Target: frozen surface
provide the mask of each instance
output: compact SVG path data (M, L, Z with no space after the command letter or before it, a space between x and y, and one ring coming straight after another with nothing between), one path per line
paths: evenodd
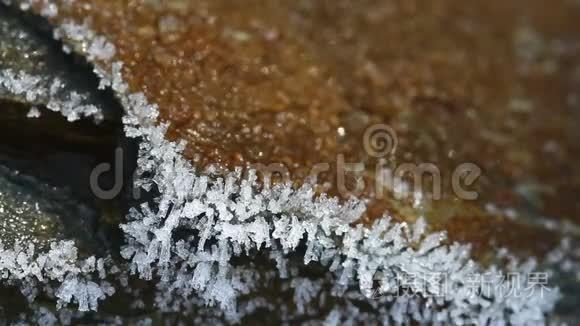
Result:
M101 87L112 87L126 111L123 120L128 137L142 137L138 163L140 176L135 185L146 190L155 189L161 194L153 201L131 209L122 228L126 240L120 255L128 262L120 267L123 271L114 273L126 292L138 293L126 278L137 277L155 284L157 289L154 301L160 311L194 311L199 318L214 318L224 311L227 321L237 321L259 309L274 311L285 321L292 321L299 316L334 324L365 322L487 324L542 324L559 297L558 289L521 296L506 295L502 288L524 288L525 279L503 277L504 273L496 266L485 268L470 260L470 247L463 245L445 243L445 233L426 234L427 225L422 218L412 225L392 222L388 214L368 228L361 225L351 226L365 210L364 202L354 199L345 203L323 195L317 196L309 186L295 188L287 183L264 189L257 184L255 174L242 175L241 170L233 171L224 177L209 171L199 171L181 155L185 144L167 141L167 125L157 123L158 108L141 93L130 93L121 73L122 62L112 62L109 68L98 66L96 73L102 78ZM35 254L34 249L19 246L1 252L2 265L8 280L28 284L29 279L42 282L46 279L61 283L54 292L60 306L72 302L77 302L80 310L97 309L97 301L113 294L112 285L100 280L105 272L104 263L92 257L83 261L77 259L75 248L69 242L54 243L47 254ZM103 38L93 33L88 26L69 22L62 25L55 35L71 42L91 60L109 60L116 53ZM11 92L33 99L39 96L38 77L5 69L0 81ZM292 293L292 302L268 303L267 297L260 297L263 285L278 280ZM505 269L514 273L530 274L538 267L534 260L523 262L513 260ZM472 278L501 279L497 287L487 288L470 286ZM315 278L301 277L300 270L321 266L323 271ZM261 255L268 256L267 268L255 266L251 259ZM399 296L402 280L414 296ZM370 309L364 310L358 306L363 301Z
M14 12L7 12L3 9L0 13L0 98L48 108L53 111L61 112L69 121L75 121L87 117L91 117L97 122L103 121L104 114L111 114L98 98L95 90L90 90L91 84L83 73L70 67L71 58L65 58L56 45L46 41L40 31L36 31L28 28L22 22L23 18L14 16ZM39 117L40 111L36 108L28 114L33 117Z

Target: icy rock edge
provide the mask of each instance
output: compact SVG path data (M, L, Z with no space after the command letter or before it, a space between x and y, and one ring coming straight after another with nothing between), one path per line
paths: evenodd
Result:
M100 123L103 119L103 113L97 106L90 104L85 104L86 98L74 91L68 94L64 100L61 95L64 84L59 78L49 79L44 77L34 76L22 71L17 72L11 69L0 70L0 86L15 95L22 96L29 102L33 103L47 98L46 108L52 111L61 113L69 122L73 122L83 118L92 117L95 123ZM33 118L39 118L41 114L37 107L32 107L26 117Z
M106 279L111 271L115 271L110 257L100 258L93 257L80 258L74 241L53 241L47 249L39 250L33 243L14 242L8 246L0 238L0 279L4 284L17 286L28 301L32 303L40 293L57 301L57 307L61 308L71 303L77 304L79 311L97 310L99 301L115 293L115 289ZM35 76L23 71L16 71L12 69L2 69L0 73L0 87L13 95L22 97L29 103L44 103L47 109L60 113L70 122L85 118L92 118L96 124L103 120L103 112L97 106L87 103L87 97L75 91L66 92L64 82L57 77ZM41 112L34 105L26 116L30 118L40 118ZM4 0L5 5L10 3Z
M339 303L321 322L335 324L351 322L469 324L542 324L560 296L556 289L519 297L500 294L500 289L525 287L523 278L506 278L500 287L472 289L472 278L503 278L504 273L494 266L486 270L469 259L469 247L461 244L444 245L445 234L425 234L425 222L422 218L414 225L392 223L387 215L369 228L348 225L358 219L365 209L364 203L354 199L346 203L324 196L315 197L308 185L296 190L289 185L278 185L271 188L258 188L254 172L244 177L239 169L223 178L212 177L211 171L197 171L181 154L185 144L168 141L165 136L167 124L157 124L158 108L141 93L130 93L122 77L122 62L111 63L115 47L83 25L68 22L57 28L55 36L81 46L74 48L95 64L95 71L102 80L100 87L112 87L126 111L123 119L126 136L142 138L138 162L140 178L135 185L147 190L155 187L160 194L152 208L147 203L131 210L122 229L127 241L120 254L127 260L129 271L143 279L157 282L158 293L155 302L159 309L171 311L184 304L219 306L230 321L236 321L259 308L275 309L266 299L256 298L242 307L236 303L237 297L250 293L263 282L252 270L231 263L232 258L260 250L267 253L277 266L277 278L290 278L297 313L304 313L313 305L327 297L339 298ZM32 277L42 281L46 276L63 282L56 294L62 304L75 299L80 303L79 309L96 308L95 301L115 290L82 278L95 270L77 261L71 243L55 244L48 256L39 254L40 263L29 262L35 250L18 248L1 252L0 269L11 280L22 279L26 284ZM328 271L319 281L296 277L296 268L287 257L305 247L303 264L321 264ZM507 267L512 273L526 273L536 269L536 261L514 262ZM403 279L414 296L398 296L398 284ZM57 9L51 2L43 0L44 12L53 15ZM355 303L362 300L372 307L372 313L362 311ZM20 2L22 9L28 9L33 1ZM287 309L278 309L280 313L292 314ZM54 271L52 265L65 269ZM186 236L176 237L187 229ZM427 275L444 276L431 279ZM291 315L280 317L290 321Z

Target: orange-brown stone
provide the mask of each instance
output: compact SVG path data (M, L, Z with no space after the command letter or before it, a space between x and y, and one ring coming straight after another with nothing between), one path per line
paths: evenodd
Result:
M422 214L438 229L447 230L451 239L476 244L477 249L492 249L499 246L536 248L527 240L539 237L553 239L554 235L521 219L507 221L500 213L486 213L485 203L517 210L520 216L531 215L580 223L580 152L578 123L580 100L580 43L577 32L580 9L574 2L556 1L547 8L544 0L531 0L466 2L455 0L429 2L414 0L372 1L180 1L143 1L76 0L69 5L61 4L55 24L68 19L88 22L96 32L106 36L117 48L116 60L125 62L123 73L132 91L143 91L149 100L160 105L160 121L170 122L169 138L188 140L185 155L199 166L217 163L227 168L254 163L282 163L291 169L294 180L302 180L314 163L335 163L337 154L345 153L347 162L367 162L367 179L372 184L375 161L368 158L361 143L365 128L375 123L387 123L397 131L399 142L396 154L388 159L391 165L427 162L436 164L445 180L444 196L435 209L416 209L409 200L396 200L390 195L377 200L369 189L361 196L369 198L369 211L363 222L370 223L386 209L398 220L412 221ZM475 187L480 199L470 204L461 203L449 190L448 181L455 168L463 162L474 162L485 172ZM331 172L325 180L335 182ZM546 252L543 243L536 252Z

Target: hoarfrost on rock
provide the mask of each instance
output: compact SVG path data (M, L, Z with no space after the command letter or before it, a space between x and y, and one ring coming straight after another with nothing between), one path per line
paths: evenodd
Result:
M61 95L63 83L58 79L47 81L40 77L30 75L23 71L16 72L10 69L0 71L0 87L4 88L11 94L24 96L27 102L36 103L46 101L46 107L52 111L59 112L71 122L87 117L93 117L96 122L102 121L103 117L102 111L94 105L90 104L84 104L86 98L78 93L73 91L64 97ZM36 113L36 111L31 111L33 117L37 117L39 113Z
M427 234L426 222L421 218L412 226L391 222L387 214L370 228L349 225L360 218L365 209L364 202L354 199L344 203L324 195L317 196L308 185L297 189L286 183L263 189L257 182L255 172L242 177L241 170L219 177L210 171L198 171L181 154L185 144L167 141L167 125L157 122L158 110L142 93L130 94L122 76L122 63L116 61L106 70L97 63L115 58L114 48L85 25L66 23L57 29L56 36L71 40L96 65L95 71L102 79L100 87L112 87L126 110L123 120L127 136L142 138L138 159L139 185L147 190L155 187L160 195L153 202L131 210L122 226L126 242L120 254L128 261L130 271L143 279L157 282L156 306L163 311L177 311L184 306L201 305L218 306L234 321L258 307L274 308L256 298L248 305L237 305L239 296L250 293L268 279L289 277L288 287L293 291L297 312L278 306L282 319L290 320L297 314L309 314L315 306L331 299L334 305L328 316L320 316L328 324L365 322L428 323L504 323L523 324L544 322L544 314L552 310L559 293L555 288L547 296L507 297L492 291L479 296L466 289L469 276L500 276L501 272L495 267L485 269L469 259L469 247L457 244L444 245L445 233ZM19 264L32 256L28 253L5 251L0 255L3 274L21 279L29 275L39 278L48 276L63 282L56 294L62 304L76 300L80 310L96 309L97 301L112 293L109 287L100 285L93 279L83 279L83 268L101 275L104 269L92 259L80 267L68 261L74 253L63 244L68 250L52 250L40 265ZM5 71L0 79L5 86L31 97L38 96L37 79ZM251 257L265 250L277 269L275 273L258 274L251 264L239 266L231 262L236 257ZM325 273L316 280L297 277L297 268L311 263L324 267ZM397 297L400 279L406 280L415 296ZM530 271L535 265L515 263L510 268L514 271ZM361 311L354 302L363 300L376 311L371 313ZM290 259L291 255L301 255L299 264ZM85 107L78 115L94 112ZM425 278L433 273L444 278ZM442 291L443 285L451 287L452 291ZM381 295L376 298L376 282Z

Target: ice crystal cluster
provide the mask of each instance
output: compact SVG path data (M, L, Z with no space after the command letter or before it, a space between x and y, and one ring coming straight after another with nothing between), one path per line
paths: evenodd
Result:
M76 44L82 44L87 40L91 41L88 49L86 49L86 55L88 60L92 62L96 60L110 60L115 54L115 47L110 43L104 37L95 35L93 31L89 29L86 24L81 25L70 22L64 24L54 31L54 35L55 39L61 39L65 37L69 39ZM68 53L72 50L65 45L63 50Z
M58 299L58 306L63 306L70 303L77 303L79 311L97 310L98 301L114 293L114 288L107 282L102 280L106 277L105 262L102 258L97 260L94 256L83 260L78 259L76 248L73 241L59 241L51 244L48 252L36 252L34 244L26 244L16 243L12 249L7 249L0 242L0 275L3 281L8 284L19 284L22 292L30 302L34 301L40 288L39 284L43 284L45 294Z
M59 112L71 122L87 117L92 117L96 122L100 122L103 118L103 114L101 110L94 105L85 103L86 98L74 91L64 95L62 94L64 85L60 80L56 78L51 81L46 80L41 77L31 75L23 71L16 72L10 69L0 71L0 86L9 93L18 96L23 96L27 102L33 103L37 103L41 101L46 101L46 107L52 111ZM28 115L37 118L40 114L37 109L33 109Z
M88 27L66 23L57 30L56 35L77 45L76 49L96 63L96 72L102 79L101 86L113 89L126 111L123 120L127 136L141 138L138 166L139 179L134 186L160 194L154 200L131 209L122 228L126 239L121 254L131 275L156 283L155 306L161 311L195 311L198 318L219 320L223 310L227 321L236 321L258 310L274 311L282 321L313 320L331 325L355 322L461 324L511 324L518 325L544 322L545 314L552 310L559 295L557 289L528 296L509 296L499 292L499 288L470 290L469 279L474 276L499 277L503 274L497 267L485 269L469 259L469 246L445 243L444 233L426 234L425 220L420 219L413 225L392 222L387 215L370 227L350 225L365 211L364 202L354 199L344 202L323 195L317 196L308 185L296 189L289 184L259 187L255 173L237 170L225 175L212 171L199 171L181 155L185 143L169 142L165 136L168 125L157 122L158 108L141 93L129 93L121 74L122 63L98 64L114 56L114 48L103 38L90 31ZM51 279L62 283L54 293L60 304L76 301L81 310L96 309L96 301L114 293L110 285L91 276L96 271L100 280L106 274L102 260L88 259L80 263L72 244L64 242L52 247L49 253L35 255L34 248L1 249L0 268L5 279L30 284L29 278L41 282ZM3 85L32 99L47 90L37 89L38 79L6 70L0 78ZM289 293L290 301L259 295L267 285L274 282L281 293ZM58 105L64 114L76 118L96 113L88 109ZM512 272L528 272L537 268L534 261L508 265ZM401 280L408 285L412 296L399 296ZM505 279L502 286L523 286L522 280ZM123 291L131 291L129 281L120 281ZM319 270L315 278L307 270ZM33 298L33 286L26 288Z

